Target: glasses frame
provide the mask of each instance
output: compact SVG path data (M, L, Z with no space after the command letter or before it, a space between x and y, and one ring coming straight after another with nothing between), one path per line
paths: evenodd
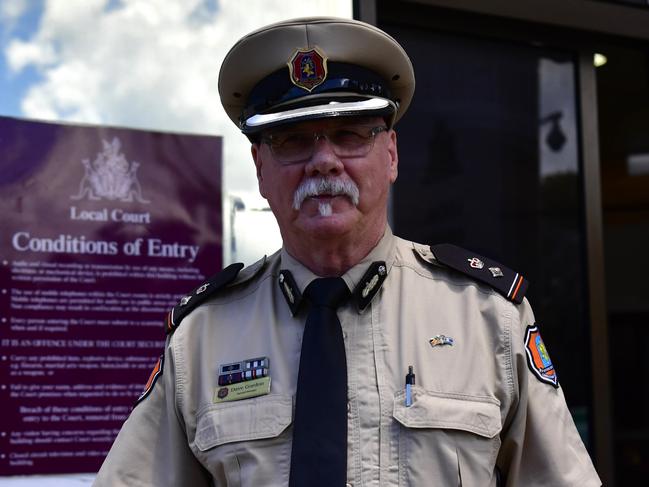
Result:
M349 158L364 157L372 151L376 136L381 133L391 130L385 125L378 126L370 127L364 152L353 155L342 155L337 152L338 147L331 139L328 133L334 132L341 129L342 127L333 128L312 133L312 142L309 155L303 158L296 160L289 160L276 153L276 149L273 144L273 140L276 135L272 134L264 135L260 138L260 142L268 145L272 155L281 165L291 165L303 163L311 159L314 153L317 142L322 138L326 139L329 143L335 155L341 158ZM308 131L295 131L296 134L308 134ZM287 135L291 134L289 131Z

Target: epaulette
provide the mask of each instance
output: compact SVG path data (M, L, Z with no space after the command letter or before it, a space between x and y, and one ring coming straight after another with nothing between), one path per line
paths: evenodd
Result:
M441 264L471 277L493 288L507 299L515 303L521 304L528 286L528 281L521 275L497 262L451 244L430 245L434 260Z
M236 263L228 266L220 272L213 276L205 283L195 289L189 294L185 296L180 300L179 304L172 309L167 316L165 329L167 335L171 334L179 325L184 317L197 307L226 286L234 280L245 265L241 263Z

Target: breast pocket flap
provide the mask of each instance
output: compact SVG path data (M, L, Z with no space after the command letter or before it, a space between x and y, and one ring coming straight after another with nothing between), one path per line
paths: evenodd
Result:
M292 397L283 395L268 395L262 397L251 399L211 405L201 410L198 414L195 442L200 451L205 451L216 446L228 443L276 437L282 433L292 422Z
M500 432L501 428L500 404L498 400L490 397L434 393L423 389L415 386L413 393L413 403L408 408L405 404L405 392L400 392L395 395L393 415L394 419L407 428L431 428L452 429L468 431L487 438L492 438Z

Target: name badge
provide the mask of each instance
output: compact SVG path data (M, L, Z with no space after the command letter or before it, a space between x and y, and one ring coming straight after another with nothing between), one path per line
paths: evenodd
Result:
M215 388L213 402L216 403L241 400L269 394L270 388L271 378L269 376L256 379L237 383Z

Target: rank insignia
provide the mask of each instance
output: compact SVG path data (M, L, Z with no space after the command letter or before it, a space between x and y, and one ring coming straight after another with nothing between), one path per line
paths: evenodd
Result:
M557 375L541 336L538 328L535 324L527 327L525 338L525 348L528 366L535 376L542 382L547 383L558 389L558 380Z
M485 266L483 261L476 257L473 257L466 260L469 262L470 267L477 269L481 269Z
M443 335L436 335L436 336L430 339L429 340L430 345L433 347L446 345L453 346L454 342L454 339L450 337Z
M327 58L316 48L311 49L297 49L287 63L289 68L290 78L293 84L310 92L316 87L324 82L327 76Z
M502 271L499 267L489 267L489 270L494 278L503 277L504 277L504 275Z
M223 386L249 381L268 376L269 370L269 361L268 357L259 357L238 362L221 365L219 368L218 385Z

